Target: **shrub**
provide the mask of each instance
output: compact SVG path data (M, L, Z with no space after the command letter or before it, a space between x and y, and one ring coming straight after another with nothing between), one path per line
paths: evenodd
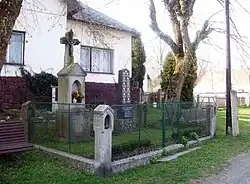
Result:
M125 152L129 152L137 149L141 147L150 147L152 144L150 140L145 139L140 141L138 140L134 140L127 142L117 145L113 145L112 148L112 152L113 154L117 154Z
M123 151L131 151L132 150L131 143L132 142L125 142L127 143L123 143L122 146Z
M188 143L188 141L187 137L183 136L182 136L180 140L181 144L185 145L183 146L186 147Z
M57 86L58 84L58 78L55 76L49 73L44 72L32 74L28 71L22 67L21 66L20 71L22 76L25 80L30 91L34 96L34 100L36 101L43 102L49 102L51 101L51 97L52 91L51 86ZM45 107L46 109L46 106Z
M150 158L150 164L156 164L158 159L162 158L161 157L161 155L157 155L159 154L155 155L151 157Z
M143 43L142 42L140 35L139 35L133 39L132 42L132 77L131 82L132 86L136 86L137 82L138 83L140 89L141 88L143 87L143 83L145 72L145 68L144 64L146 60L146 56Z
M147 139L142 140L140 142L140 146L143 147L148 147L152 145L151 141Z
M175 86L175 82L173 79L175 69L177 60L178 57L182 57L180 56L175 55L171 52L169 52L166 57L165 60L163 68L163 70L161 73L161 80L162 78L161 86L162 90L168 94L171 94L174 90ZM180 100L183 101L190 102L188 101L193 101L193 89L195 85L195 83L197 79L197 58L195 57L193 61L194 62L191 62L189 67L189 71L185 78L185 80L182 87L181 98Z
M162 156L167 156L167 152L166 149L163 149L161 157Z
M193 138L195 137L190 137L191 132L192 133L196 133L196 134L198 137L203 135L204 131L205 131L205 127L203 126L197 126L195 127L191 127L183 129L180 127L179 137L184 136L190 138L194 139ZM171 136L173 140L178 140L178 131L174 132L173 132Z
M138 141L132 141L131 140L130 145L131 150L134 150L140 147L140 142Z
M194 140L198 140L199 138L198 134L195 132L191 132L189 135L190 138Z

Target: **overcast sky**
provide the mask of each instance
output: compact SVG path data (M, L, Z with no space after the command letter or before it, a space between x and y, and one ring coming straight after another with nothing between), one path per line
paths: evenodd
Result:
M150 22L149 15L149 7L148 0L115 0L111 3L107 3L113 0L81 0L85 3L92 7L125 24L136 29L141 32L146 51L148 58L151 58L155 56L157 52L159 43L156 36L149 26ZM201 27L203 22L213 14L221 10L221 13L217 14L212 20L216 23L212 26L216 27L225 28L224 11L220 5L218 4L216 0L198 0L195 6L194 15L191 21L191 26L190 30L191 38L193 39L197 30ZM205 60L213 63L212 68L217 69L225 67L225 35L215 33L211 35L212 38L213 46L204 44L201 44L198 51L198 57L200 61ZM241 2L242 5L250 10L250 0L234 0L233 10L231 15L237 25L238 29L242 36L250 36L250 13L245 12L242 7L238 6L236 2ZM161 0L155 0L157 11L157 17L161 29L172 36L172 28L170 24L168 15ZM248 65L250 66L249 58L245 57L242 60L234 42L232 42L232 65L234 68L243 66L245 69ZM234 56L239 56L240 60ZM169 48L165 47L167 52ZM202 64L206 66L206 62Z

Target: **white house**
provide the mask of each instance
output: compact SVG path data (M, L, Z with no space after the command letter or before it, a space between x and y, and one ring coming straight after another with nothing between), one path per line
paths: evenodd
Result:
M155 92L162 87L160 85L161 81L161 77L160 75L161 73L162 67L159 63L154 60L150 59L148 59L145 63L144 65L146 69L145 76L144 75L143 88L144 92L149 93Z
M213 70L211 71L206 73L201 79L195 87L194 92L198 94L223 94L223 96L226 92L226 70ZM237 91L239 93L250 93L250 69L232 69L231 74L231 79L232 89Z
M50 72L55 75L63 67L64 57L64 45L60 45L60 37L64 36L66 31L70 29L74 31L76 37L82 43L74 48L75 62L78 62L88 73L86 78L86 82L108 83L114 83L118 81L118 70L125 68L131 71L131 48L132 37L138 33L135 30L99 12L76 0L25 0L23 4L22 10L16 22L8 50L6 61L1 72L1 76L18 76L20 65L28 69L37 73L41 71Z

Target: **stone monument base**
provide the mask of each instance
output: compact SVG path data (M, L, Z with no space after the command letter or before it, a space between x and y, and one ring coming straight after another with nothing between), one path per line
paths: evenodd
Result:
M114 108L115 113L115 117L116 117L114 121L114 129L113 133L116 135L117 135L128 132L133 132L138 130L138 126L140 119L136 116L138 112L138 108L135 107L137 106L133 106L129 104L130 105L124 105L118 106Z
M58 137L62 139L65 139L71 141L85 141L92 140L94 139L93 124L93 114L91 109L83 108L85 107L79 108L72 108L68 109L62 108L61 109L59 105L57 112L56 110L56 132Z

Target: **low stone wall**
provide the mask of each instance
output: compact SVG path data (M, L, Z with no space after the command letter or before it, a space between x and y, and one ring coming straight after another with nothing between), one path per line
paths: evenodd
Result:
M92 159L88 159L84 157L76 155L71 154L53 149L38 145L35 145L35 148L42 150L51 155L63 160L67 162L68 165L76 169L93 173L96 173L96 166L98 165L96 161ZM159 149L159 150L150 152L132 157L112 162L111 166L112 168L112 173L117 173L121 172L140 166L150 164L150 158L153 156L160 155L163 151L163 149ZM171 145L165 148L166 153L179 151L185 147L181 144L174 144L176 145ZM204 141L208 140L212 138L212 136L208 136L200 139L197 141L189 141L187 147L192 147L197 145Z
M112 162L112 171L113 173L117 173L121 172L140 166L150 164L150 159L152 156L161 155L164 150L168 153L175 151L176 152L181 151L179 150L184 149L184 145L180 144L176 144L166 147L166 148L155 151L150 152L132 157ZM187 148L195 146L204 141L208 140L212 138L212 136L208 136L208 137L201 138L197 141L189 141L187 147Z
M68 164L69 166L74 168L75 169L82 171L86 171L92 173L96 172L95 171L95 167L96 163L95 160L86 158L81 156L76 155L67 153L65 152L50 148L44 147L45 146L35 145L35 148L38 149L39 149L50 155L62 160Z

